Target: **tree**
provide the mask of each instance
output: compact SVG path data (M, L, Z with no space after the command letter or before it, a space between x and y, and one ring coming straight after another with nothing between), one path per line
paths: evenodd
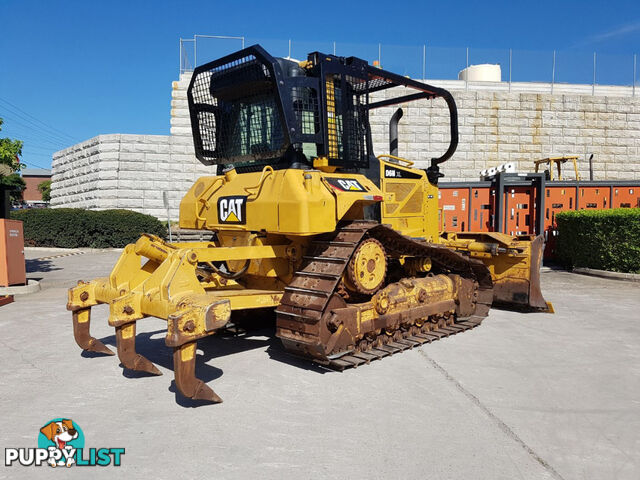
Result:
M42 200L46 202L50 202L51 186L51 180L46 180L42 182L37 187L40 192L42 196Z
M0 138L0 166L4 165L9 167L10 172L14 172L7 175L0 174L0 184L11 187L10 196L12 202L19 202L22 198L22 193L26 186L25 181L15 172L20 170L22 166L19 161L19 157L22 153L23 142L19 140L15 140L8 138ZM4 120L0 117L0 131Z
M16 173L12 173L12 174L0 177L0 184L10 187L10 198L13 203L17 203L22 201L22 192L26 189L26 184L24 180L20 175Z
M21 166L19 162L19 157L22 153L23 142L19 140L13 140L9 138L0 138L0 163L10 166L13 172L20 170ZM2 118L0 118L0 132L2 129L2 125L4 122Z

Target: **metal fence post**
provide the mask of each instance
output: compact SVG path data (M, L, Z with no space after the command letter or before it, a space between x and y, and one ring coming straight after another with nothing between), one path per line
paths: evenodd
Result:
M637 54L633 54L633 77L632 94L635 98L636 77L637 71Z
M593 75L592 92L592 96L595 95L595 91L596 75L596 52L594 52L593 57Z
M192 70L198 63L198 47L197 43L201 38L216 39L228 39L241 41L244 50L246 38L242 36L194 35L193 39L185 39L179 36L179 75ZM557 63L557 50L552 50L552 75L550 87L551 94L555 94L555 86ZM510 94L513 90L513 49L509 47L508 86L508 91ZM638 69L637 54L633 53L633 70L632 97L636 96L636 87L638 83ZM593 51L592 95L595 95L595 88L597 80L597 52ZM469 90L469 74L468 70L470 66L470 47L466 47L465 78L465 90ZM422 46L422 78L426 81L426 51L427 45L425 41ZM191 62L188 49L186 48L187 42L193 42L193 65ZM378 51L377 62L382 67L381 49L382 51L382 43L378 41ZM288 56L292 58L293 52L293 40L288 38ZM337 56L337 42L333 40L333 54ZM624 84L623 80L617 79L612 82L618 85ZM407 58L410 54L402 53L407 63L412 62ZM208 55L206 47L200 54L206 56ZM367 46L373 46L371 43Z
M511 92L512 74L512 49L509 49L509 92Z
M245 36L235 36L213 35L201 35L195 34L193 39L194 47L194 67L197 66L197 42L198 38L220 39L241 40L242 49L246 48L245 47Z
M172 230L171 226L170 207L168 195L168 194L167 190L163 191L163 202L166 209L167 215L167 223L169 238L169 242L172 242Z
M468 79L469 55L469 47L466 47L466 60L465 79L465 90L468 90Z
M555 78L556 58L556 52L554 49L553 53L552 72L551 90L551 94L553 94L554 88Z

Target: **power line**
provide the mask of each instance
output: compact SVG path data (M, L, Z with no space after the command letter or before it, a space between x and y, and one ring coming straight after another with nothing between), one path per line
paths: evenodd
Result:
M13 123L15 123L27 129L31 132L41 137L44 137L49 140L59 143L63 145L70 141L58 136L50 133L42 129L36 125L31 121L32 126L28 125L17 119L12 116L13 114L8 116L2 112L0 115L8 119Z
M6 110L1 115L10 121L11 124L15 123L37 134L48 138L60 143L67 144L72 140L63 137L54 132L45 129L25 116L10 110ZM3 110L7 107L1 105L0 105Z
M49 129L62 135L66 137L75 142L77 142L77 139L70 135L42 121L10 102L0 97L0 101L8 105L14 109L20 112L36 121Z
M28 136L32 139L37 139L37 141L44 141L53 145L61 146L61 148L65 148L68 144L57 138L49 136L42 132L30 129L30 127L17 123L19 128L15 128L15 133L14 128L6 129L13 133L10 134L20 137ZM20 133L25 131L29 134ZM21 130L21 128L25 129L27 130Z
M32 167L40 168L41 169L49 170L52 168L50 167L43 167L43 166L21 160L21 162L20 163L28 165Z
M26 150L28 151L33 150L37 150L50 153L53 153L54 150L53 147L42 146L30 144L25 144L23 151Z
M41 135L45 135L48 137L64 143L71 141L55 133L46 130L41 127L34 122L23 116L11 111L10 112L5 110L5 113L2 113L2 117L3 117L24 127L34 131ZM10 113L8 116L6 112Z
M37 164L31 162L27 162L21 159L20 162L20 164L22 164L37 168L41 169L50 170L51 168L51 166L47 167ZM19 171L18 171L14 173L19 173Z
M52 161L52 157L53 156L42 153L37 153L33 152L35 153L30 153L26 155L19 156L21 164L22 163L24 163L22 159L25 157L29 159L29 161L34 157L37 159L41 159L50 163Z
M53 156L41 153L29 153L28 156L31 157L39 157L51 159L52 157ZM19 157L21 158L22 156L26 156L24 155L23 155Z
M25 147L32 146L32 145L46 147L57 148L59 149L68 148L68 146L55 142L42 138L34 137L30 135L26 135L21 133L17 133L18 137L24 143Z
M16 136L17 139L23 142L25 148L33 146L61 149L68 148L68 147L62 144L41 137L37 137L17 131L15 132L11 130L10 136Z

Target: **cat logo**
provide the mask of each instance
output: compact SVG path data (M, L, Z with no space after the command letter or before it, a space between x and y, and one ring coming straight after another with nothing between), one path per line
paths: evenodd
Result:
M219 223L234 224L246 224L246 196L228 196L226 197L221 197L218 201L218 213Z
M340 191L363 192L366 190L356 179L344 178L330 178L326 178L327 182L335 189Z

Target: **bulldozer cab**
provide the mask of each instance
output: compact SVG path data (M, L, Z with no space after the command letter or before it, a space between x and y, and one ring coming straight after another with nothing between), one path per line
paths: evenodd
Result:
M428 178L437 184L438 166L452 155L458 143L457 111L450 92L368 65L367 61L354 57L341 57L314 52L303 62L273 57L257 44L195 69L187 91L196 156L205 165L233 165L239 172L258 171L268 165L276 169L284 168L345 169L352 171L367 170L374 159L369 121L369 110L415 100L442 97L449 107L451 138L449 148L441 157L432 159ZM414 91L387 100L380 92L393 87L406 87Z

